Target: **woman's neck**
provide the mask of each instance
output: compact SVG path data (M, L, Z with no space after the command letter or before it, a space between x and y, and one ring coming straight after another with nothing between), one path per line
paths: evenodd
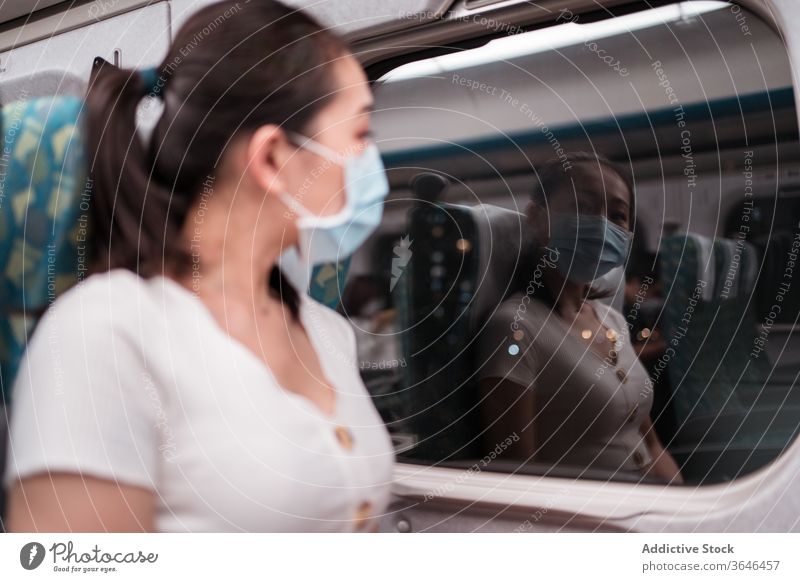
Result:
M553 307L562 318L572 321L580 312L583 307L586 295L586 285L582 283L576 283L566 278L555 270L551 270L545 276L545 283L553 299L554 304Z
M239 304L268 307L276 302L268 293L269 277L272 269L286 245L283 222L269 219L270 214L281 215L279 210L269 208L266 200L261 208L250 208L242 197L233 204L234 196L217 191L212 195L192 207L185 220L182 236L191 254L191 267L181 282L187 285L201 297L216 298L223 294L227 303L234 301Z

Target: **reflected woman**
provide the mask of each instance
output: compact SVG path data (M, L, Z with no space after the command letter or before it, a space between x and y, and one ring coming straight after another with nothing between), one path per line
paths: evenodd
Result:
M575 154L542 167L527 210L533 263L518 276L520 291L504 301L487 321L479 339L479 374L486 443L489 447L515 432L522 438L506 451L505 457L562 467L599 470L615 474L652 477L670 483L682 483L681 473L655 432L650 418L653 396L652 383L630 342L625 317L601 300L597 280L625 263L630 247L635 200L632 185L623 170L608 160L585 154Z

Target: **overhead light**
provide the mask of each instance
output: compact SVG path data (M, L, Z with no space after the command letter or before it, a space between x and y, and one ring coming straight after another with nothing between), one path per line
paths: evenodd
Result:
M728 7L729 3L718 1L693 1L674 4L587 24L569 22L540 30L494 39L482 47L431 58L403 65L390 72L380 80L383 84L421 77L436 77L444 73L547 51L551 51L585 42L619 35L687 19L706 13Z

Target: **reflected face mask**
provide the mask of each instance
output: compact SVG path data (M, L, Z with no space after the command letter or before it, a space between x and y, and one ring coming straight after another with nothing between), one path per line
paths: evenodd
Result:
M578 283L588 283L603 276L616 267L624 265L629 253L633 234L609 221L605 216L580 214L550 213L550 246L558 251L557 267L560 273L572 281Z

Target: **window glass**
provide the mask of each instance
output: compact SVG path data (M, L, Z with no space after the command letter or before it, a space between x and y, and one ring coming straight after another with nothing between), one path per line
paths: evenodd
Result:
M484 470L693 485L731 480L771 462L793 440L800 422L800 390L795 389L800 363L797 318L800 311L800 149L790 66L781 38L754 14L723 2L689 2L591 23L565 10L551 28L528 32L515 28L477 48L406 63L377 81L374 127L392 186L381 227L351 262L340 308L356 329L363 378L393 436L400 460Z

